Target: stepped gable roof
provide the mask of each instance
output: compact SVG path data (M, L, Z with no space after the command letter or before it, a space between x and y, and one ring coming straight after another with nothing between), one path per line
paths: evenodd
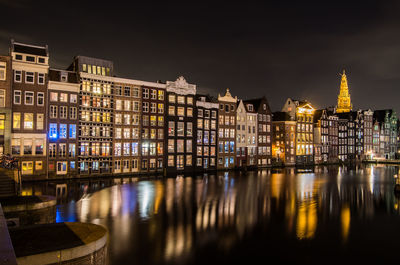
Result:
M11 48L13 52L28 54L42 56L46 57L47 55L48 57L48 51L47 46L41 46L31 45L22 43L14 42L12 39Z
M274 112L273 115L272 120L275 121L292 121L289 114L287 112L283 112L279 111L278 112Z

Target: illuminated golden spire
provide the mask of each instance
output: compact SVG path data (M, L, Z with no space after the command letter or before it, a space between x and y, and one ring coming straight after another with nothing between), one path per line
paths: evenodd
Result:
M350 96L348 89L347 76L346 78L345 70L343 70L342 79L341 77L340 93L338 97L338 100L336 112L339 113L345 112L349 112L352 110L352 106Z

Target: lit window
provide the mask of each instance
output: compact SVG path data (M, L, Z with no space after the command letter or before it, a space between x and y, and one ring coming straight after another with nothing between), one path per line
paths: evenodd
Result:
M20 155L21 153L21 139L17 138L13 138L11 142L11 147L13 156L14 155Z
M138 146L140 145L136 142L132 142L132 154L133 156L137 156L139 151Z
M157 90L153 89L151 91L151 99L157 99Z
M182 139L178 139L177 142L177 152L179 153L183 153L184 151L184 140Z
M39 114L38 112L37 117L37 125L36 129L39 130L43 130L44 126L44 114Z
M180 116L185 116L185 108L183 107L177 107L177 115Z
M193 109L191 108L187 108L187 115L188 117L192 117L193 115Z
M158 92L158 100L164 100L164 91L160 90Z
M190 139L186 140L186 151L187 153L191 153L192 151L192 141L193 140Z
M174 136L175 134L175 125L174 121L169 121L168 124L168 135L170 136Z
M70 124L69 127L69 138L74 139L76 138L76 125L74 124Z
M44 140L42 139L36 139L35 142L35 154L38 155L43 155L44 151Z
M71 94L70 97L70 103L77 103L77 95L75 94Z
M33 129L33 113L24 113L24 129Z
M175 151L174 139L168 139L168 153L174 153Z
M57 174L66 174L67 172L67 162L65 161L61 162L57 162Z
M175 107L173 106L169 106L168 111L168 115L174 116L175 114Z
M32 139L27 139L25 138L23 142L24 154L25 155L32 155Z
M60 102L68 102L68 94L66 93L60 93Z
M20 129L21 123L21 113L19 113L15 112L14 114L13 112L13 128L16 129Z
M58 93L56 92L50 92L50 101L57 102L58 100Z
M65 124L60 124L60 138L64 138L63 139L67 138L67 125Z
M186 127L187 125L186 131L186 135L190 137L193 135L193 131L192 122L187 122Z
M184 122L177 122L177 136L184 136Z
M178 96L177 99L178 104L185 104L185 97L183 96Z
M131 109L131 102L129 100L125 100L124 103L124 107L125 111L130 111Z
M163 112L164 114L164 106L163 108L164 104L160 103L158 105L158 113L162 114Z
M33 161L23 161L22 164L22 174L24 175L29 174L33 174Z

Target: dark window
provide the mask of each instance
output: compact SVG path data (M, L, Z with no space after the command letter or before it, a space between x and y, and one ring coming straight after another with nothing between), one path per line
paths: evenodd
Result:
M17 54L15 58L17 59L15 60L22 60L22 55Z
M41 57L39 57L38 60L39 63L45 63L45 58Z
M130 87L124 87L124 96L130 96L131 92L130 94Z
M26 61L33 62L35 62L35 57L31 56L26 56Z

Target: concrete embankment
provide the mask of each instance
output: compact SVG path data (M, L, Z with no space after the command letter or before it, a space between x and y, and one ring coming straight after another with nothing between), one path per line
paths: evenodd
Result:
M12 196L0 198L0 202L2 205L5 218L10 221L11 219L18 226L52 223L56 221L56 205L57 203L55 197L51 196Z
M91 264L106 264L107 242L108 234L106 228L96 224L74 222L72 223L56 223L43 225L39 225L10 229L10 234L17 259L18 264L22 265L57 264L72 264L76 265Z

